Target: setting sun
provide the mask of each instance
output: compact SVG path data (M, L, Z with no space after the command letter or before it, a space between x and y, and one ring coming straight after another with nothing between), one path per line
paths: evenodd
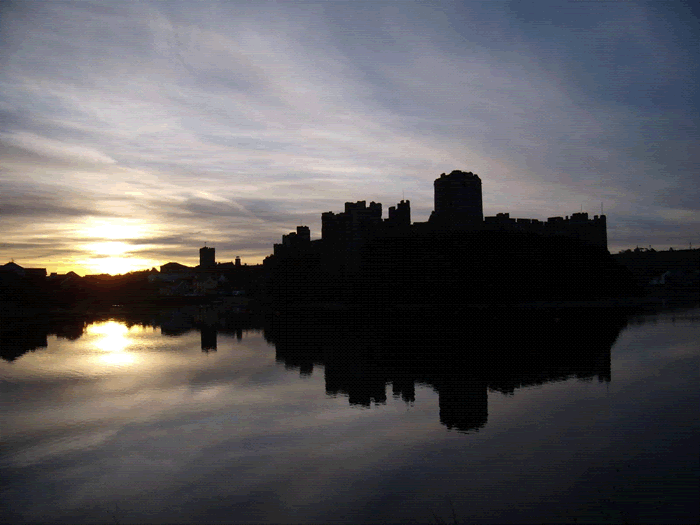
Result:
M95 258L81 261L82 265L87 268L93 273L116 275L123 274L148 267L148 264L141 264L145 261L141 259L122 257L108 257L104 258Z
M86 245L85 248L98 255L105 256L119 256L130 252L131 246L127 243L119 241L109 241L107 242L102 242Z
M158 265L157 261L136 256L135 252L144 249L147 245L138 243L139 239L144 239L147 228L144 224L136 220L128 219L92 219L78 231L86 242L81 247L85 255L83 259L76 261L80 267L84 268L88 273L92 273L116 275L149 268Z
M139 221L130 219L118 219L102 220L92 219L88 225L79 232L86 237L103 240L115 240L138 239L143 237L145 228L143 224Z

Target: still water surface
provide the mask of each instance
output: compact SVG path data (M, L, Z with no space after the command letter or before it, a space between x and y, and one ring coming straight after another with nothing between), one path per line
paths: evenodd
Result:
M697 522L699 478L700 308L650 315L585 314L566 318L513 318L505 313L471 322L460 320L384 319L370 323L337 319L313 320L219 318L216 312L186 309L136 321L118 315L100 320L6 325L2 340L1 381L0 522L261 522L290 523L429 522L460 520L467 522Z

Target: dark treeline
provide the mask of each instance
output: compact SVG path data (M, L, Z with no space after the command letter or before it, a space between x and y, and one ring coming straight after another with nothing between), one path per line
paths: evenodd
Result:
M460 305L467 304L502 304L552 300L585 300L632 295L639 292L628 269L615 261L607 251L566 237L547 237L519 232L469 231L445 231L420 234L378 236L367 241L360 250L356 260L349 259L342 253L335 253L319 244L315 249L299 250L275 261L269 275L269 293L278 305L337 301L368 306L398 304Z
M684 297L698 301L700 297L700 249L672 250L658 251L651 249L638 249L632 250L627 250L613 256L616 261L630 270L636 284L643 289L646 295L662 296L667 298Z

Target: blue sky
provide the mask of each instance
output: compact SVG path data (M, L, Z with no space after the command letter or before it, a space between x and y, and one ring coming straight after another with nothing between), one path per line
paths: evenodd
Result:
M342 211L344 201L375 200L388 208L404 196L412 202L413 221L426 221L433 206L432 180L455 169L475 172L482 178L485 215L510 212L511 216L544 219L584 210L596 215L605 206L610 251L639 245L665 249L700 245L698 75L700 21L685 2L96 2L24 2L4 2L0 8L0 261L45 267L50 271L119 272L176 261L195 264L203 242L216 247L218 261L261 262L283 234L304 223L318 239L322 211Z

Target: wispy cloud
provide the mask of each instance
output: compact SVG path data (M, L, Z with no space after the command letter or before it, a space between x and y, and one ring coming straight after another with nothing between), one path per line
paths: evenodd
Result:
M303 221L318 236L321 212L341 209L344 201L364 199L391 205L404 195L413 202L415 220L425 220L432 205L432 180L442 172L464 168L482 176L486 211L541 218L575 212L582 204L594 213L602 201L637 233L619 238L611 221L610 248L652 233L634 219L641 211L660 223L686 226L673 240L697 235L698 151L697 37L681 6L654 5L639 1L624 3L404 3L320 3L254 4L237 2L105 4L59 2L10 4L3 8L0 113L2 218L17 253L2 253L50 264L47 257L19 248L31 222L53 221L51 227L72 239L71 228L90 217L130 218L176 237L190 230L260 261L284 233ZM195 257L199 234L183 239L181 258ZM223 250L224 259L237 255Z

